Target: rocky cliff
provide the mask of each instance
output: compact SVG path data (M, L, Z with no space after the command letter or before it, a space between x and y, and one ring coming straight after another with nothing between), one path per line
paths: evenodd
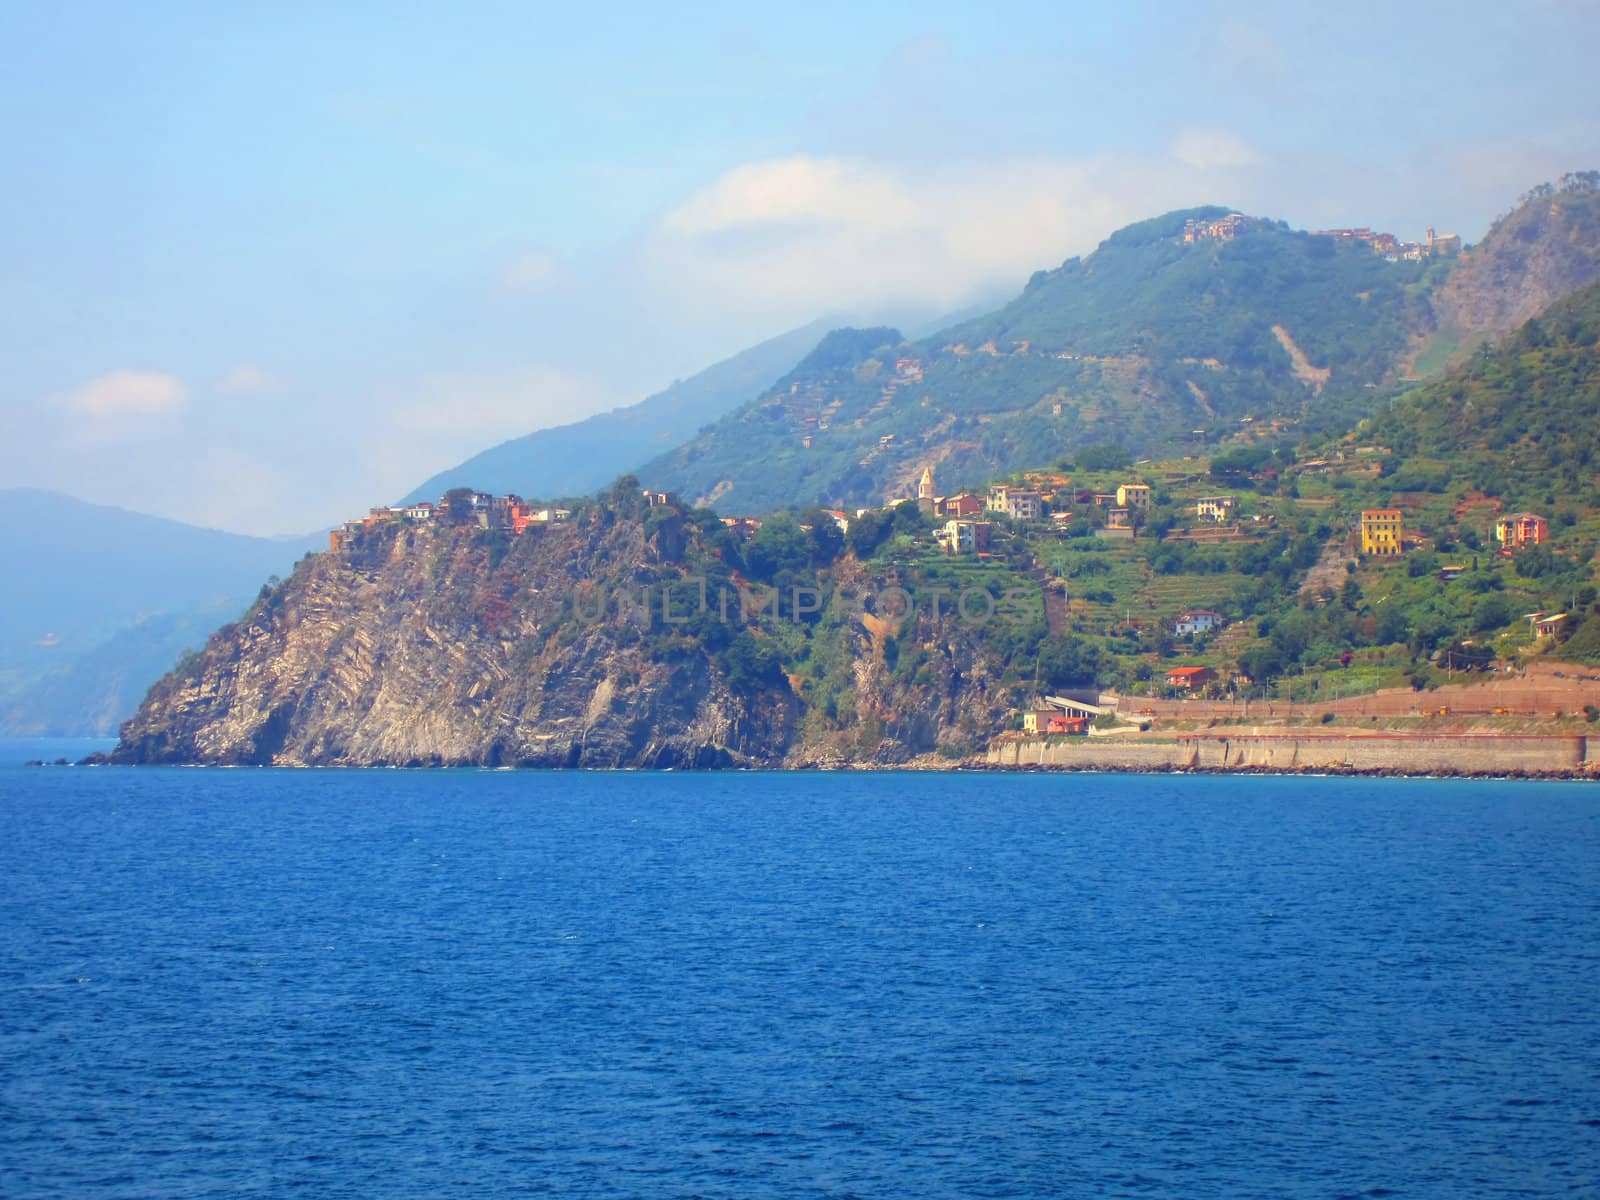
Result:
M833 597L816 613L752 612L750 582L738 572L738 547L711 514L629 512L592 504L564 523L514 537L463 526L380 525L336 551L312 556L152 689L109 758L113 762L293 765L505 765L559 767L686 767L798 765L830 761L896 762L941 748L979 749L1021 693L999 682L1001 664L986 647L945 620L909 617L899 626ZM870 583L862 567L844 555L808 578L829 593L841 582ZM915 672L894 671L896 635L918 646Z
M1440 331L1458 345L1456 357L1463 357L1482 341L1496 341L1546 309L1555 301L1600 278L1600 192L1585 175L1559 189L1546 185L1531 192L1517 208L1499 219L1435 294L1433 304Z

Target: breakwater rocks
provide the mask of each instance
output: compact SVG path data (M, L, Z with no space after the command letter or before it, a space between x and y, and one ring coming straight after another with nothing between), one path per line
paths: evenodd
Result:
M1378 733L1347 734L1292 731L1254 731L1243 733L1209 731L1160 739L1008 738L991 746L985 764L996 767L1147 771L1290 772L1471 776L1523 776L1600 779L1600 737L1567 735L1430 734Z

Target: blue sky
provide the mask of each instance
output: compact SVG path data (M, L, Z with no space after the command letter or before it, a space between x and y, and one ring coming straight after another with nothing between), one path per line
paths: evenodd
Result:
M0 484L52 487L94 500L260 534L303 531L404 492L419 479L495 441L634 400L764 337L828 313L927 315L1008 291L1129 221L1188 204L1223 202L1306 226L1361 223L1415 238L1427 224L1474 239L1532 183L1600 163L1600 94L1589 62L1600 24L1594 0L1441 5L1356 3L1313 14L1265 3L1068 5L856 5L545 8L523 4L36 4L11 2L0 70L7 164L0 215Z

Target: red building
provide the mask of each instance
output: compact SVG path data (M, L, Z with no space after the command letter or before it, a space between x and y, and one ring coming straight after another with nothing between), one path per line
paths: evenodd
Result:
M959 495L943 498L941 515L951 518L973 518L982 515L986 510L986 502L981 498L968 492Z
M1216 680L1216 674L1212 669L1201 666L1187 666L1175 668L1166 673L1167 686L1186 691L1198 691L1207 684Z

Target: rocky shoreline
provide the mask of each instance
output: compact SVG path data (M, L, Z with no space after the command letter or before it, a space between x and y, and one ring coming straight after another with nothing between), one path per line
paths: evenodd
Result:
M1419 770L1398 766L1356 766L1332 764L1226 766L1143 763L1112 765L1097 762L999 763L982 756L953 760L931 755L896 763L856 761L806 761L785 765L762 765L722 762L670 767L624 766L505 765L493 767L474 763L380 763L329 765L211 764L200 762L158 764L193 769L394 770L624 771L629 772L676 771L806 773L856 772L865 773L933 772L988 774L1098 774L1236 776L1353 777L1381 779L1447 779L1600 782L1600 764L1586 763L1571 767L1536 768L1483 766ZM101 752L76 762L31 760L25 766L128 766Z

